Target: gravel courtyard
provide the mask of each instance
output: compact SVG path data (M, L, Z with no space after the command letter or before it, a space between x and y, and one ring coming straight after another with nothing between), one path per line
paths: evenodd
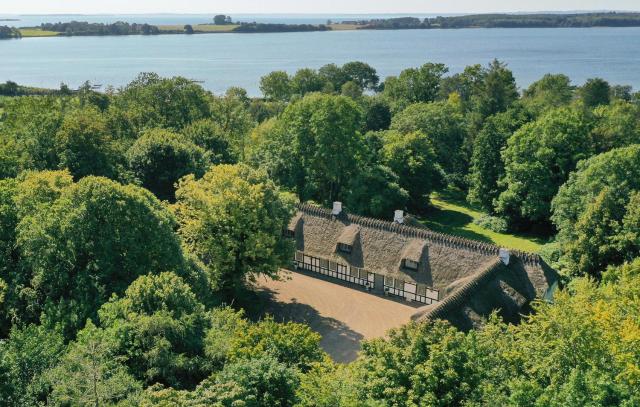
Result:
M362 340L383 336L389 329L400 326L410 321L411 315L416 312L416 308L406 304L383 298L336 283L296 272L282 272L289 277L281 282L263 278L258 281L257 289L265 314L273 315L276 320L302 322L309 324L313 330L322 335L321 344L324 350L330 354L333 359L339 362L349 362L356 358Z

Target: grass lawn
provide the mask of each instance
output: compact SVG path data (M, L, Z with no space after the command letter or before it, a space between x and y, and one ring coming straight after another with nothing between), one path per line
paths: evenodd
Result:
M28 28L26 29L19 29L20 32L23 38L34 37L47 37L58 36L60 33L52 31L44 31L38 28Z
M537 252L546 241L544 237L518 234L499 233L480 227L472 222L485 214L469 204L463 199L452 194L443 193L433 195L431 200L433 208L419 220L426 226L435 231L494 244L498 246L529 252Z
M338 31L351 30L355 30L360 26L353 24L342 24L336 23L338 24L332 24L329 26L331 30Z
M230 32L239 25L223 25L203 24L198 25L193 25L194 33L215 33ZM160 25L158 27L161 32L166 31L180 31L184 29L184 25Z

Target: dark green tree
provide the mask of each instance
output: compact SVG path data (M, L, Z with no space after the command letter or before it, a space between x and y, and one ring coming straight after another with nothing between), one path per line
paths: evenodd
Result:
M182 134L190 141L197 146L205 150L210 161L214 164L227 164L234 163L237 159L232 149L227 135L220 125L210 119L204 119L195 122L189 125L182 130Z
M321 94L312 94L288 106L276 122L271 124L261 139L260 149L265 151L256 153L255 165L266 165L268 173L282 185L296 192L301 201L312 199L325 203L346 198L351 180L358 172L358 159L364 147L364 142L358 131L362 124L362 112L355 102L346 97Z
M162 273L158 275L141 276L130 285L121 298L115 298L103 305L99 312L100 323L105 330L105 335L116 340L112 346L114 354L124 359L130 371L137 379L146 384L161 383L178 389L185 388L193 388L211 373L209 365L204 354L204 339L208 321L205 309L185 281L173 273Z
M127 152L128 167L134 177L146 188L155 194L159 199L171 201L175 200L175 186L179 179L188 174L193 174L197 177L201 177L206 171L210 161L205 151L189 141L184 136L165 130L155 129L146 132L137 140Z
M484 118L485 118L508 109L514 101L518 99L519 95L513 74L507 67L507 65L497 60L490 63L483 76L483 81L475 97L476 111Z
M376 97L372 98L365 98L364 105L365 112L364 116L365 126L365 131L374 131L387 130L391 123L391 110L387 102L386 102L381 98Z
M308 93L317 92L321 91L325 84L323 78L314 70L308 68L304 68L297 71L291 79L291 85L292 93L298 95L303 96Z
M55 330L51 331L45 329L41 326L30 325L20 329L15 328L11 331L11 335L4 341L0 341L0 378L2 378L0 388L0 403L4 406L12 406L16 407L38 405L46 402L49 389L49 379L46 374L48 370L54 367L66 349L62 335Z
M578 91L581 99L586 106L592 108L601 105L605 105L610 103L610 96L611 88L608 82L600 78L594 78L586 81L586 82Z
M437 157L430 139L419 131L405 134L393 130L383 133L382 137L384 145L382 151L383 161L394 173L398 175L400 187L409 193L409 210L421 212L428 206L431 192L438 188L443 186L443 174L437 162Z
M400 111L410 104L414 103L435 101L439 93L441 78L448 72L448 68L443 64L438 64L428 63L419 68L413 68L402 71L398 77L388 77L384 83L384 95L391 100L395 111Z
M487 119L482 129L474 140L469 177L469 187L468 198L469 202L480 205L485 211L494 212L494 202L502 192L502 188L497 184L504 176L505 172L501 154L512 134L531 119L530 114L522 108L515 107L503 113L499 113Z
M578 162L594 154L594 146L590 133L592 125L590 119L581 109L561 108L550 112L533 122L526 124L510 137L502 155L505 167L505 175L501 183L502 192L497 201L496 211L509 219L514 225L522 220L526 223L537 222L541 225L548 225L552 200L561 185L566 181Z
M121 127L125 125L129 127L130 137L136 137L143 131L150 128L165 128L175 131L179 131L187 125L193 122L210 116L210 103L211 95L199 85L188 79L181 77L163 78L153 73L143 73L116 94L113 99L111 116L113 122L112 127Z
M453 104L442 102L435 103L420 103L412 105L393 117L391 129L405 134L418 131L423 133L430 141L436 154L436 161L446 173L449 181L461 185L467 173L468 159L467 154L463 148L467 135L462 115Z
M354 61L344 64L341 69L348 81L355 82L362 90L376 90L379 83L379 77L375 69L365 62Z
M586 273L597 276L609 265L621 264L639 255L640 247L637 233L638 229L637 218L638 190L640 192L640 148L637 144L595 156L581 163L566 183L560 189L553 202L553 214L552 219L559 231L557 239L561 244L563 256L562 261L567 273L575 275Z

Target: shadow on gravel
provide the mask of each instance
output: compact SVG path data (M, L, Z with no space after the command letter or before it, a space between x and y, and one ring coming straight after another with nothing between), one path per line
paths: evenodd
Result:
M277 322L295 322L308 324L311 328L322 336L321 343L322 348L337 362L346 363L356 359L363 336L342 322L335 319L321 316L316 309L309 305L296 302L295 298L290 302L281 302L276 299L274 291L266 288L257 288L252 293L248 293L240 305L245 309L249 318L256 321L270 314Z

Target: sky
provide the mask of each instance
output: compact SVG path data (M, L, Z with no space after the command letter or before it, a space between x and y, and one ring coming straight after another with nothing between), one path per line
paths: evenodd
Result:
M333 14L356 13L360 14L371 13L473 13L500 12L541 11L594 10L640 10L640 0L24 0L18 1L0 0L0 14L117 14L146 13L196 13L247 14L270 13L274 14L287 13L312 13Z

